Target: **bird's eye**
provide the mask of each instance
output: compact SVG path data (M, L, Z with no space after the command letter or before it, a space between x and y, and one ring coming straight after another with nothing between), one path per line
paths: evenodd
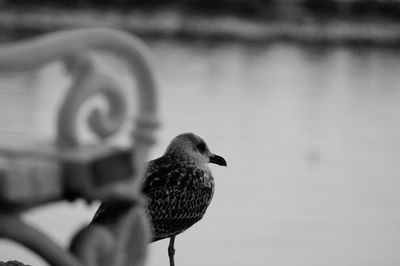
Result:
M206 150L206 144L203 142L201 142L197 144L197 148L200 153L204 153Z

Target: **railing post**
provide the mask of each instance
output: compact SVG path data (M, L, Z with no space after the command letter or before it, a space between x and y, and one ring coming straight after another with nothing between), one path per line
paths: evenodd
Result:
M155 141L155 131L158 126L157 86L152 67L150 53L144 44L132 35L112 29L82 29L49 34L35 39L0 47L0 72L19 71L34 69L55 61L63 62L72 79L72 84L59 110L54 143L34 148L22 147L6 140L0 140L0 237L11 239L27 247L55 266L113 266L144 265L146 256L146 247L149 241L149 225L141 204L140 183L149 149ZM79 198L87 200L101 200L116 204L125 208L123 212L104 224L92 224L85 226L75 235L69 251L64 250L45 235L21 221L18 216L24 210L53 201L68 200ZM131 150L120 150L102 141L118 131L123 123L131 117L126 106L130 103L122 93L120 86L113 76L98 71L91 57L91 52L108 53L126 61L134 78L137 82L138 95L137 104L139 108L133 126ZM79 111L88 98L98 94L103 95L108 105L107 114L96 109L91 111L87 123L99 140L99 144L87 146L81 144L76 124ZM22 184L26 187L25 193L12 188ZM39 193L34 191L39 187L44 189Z

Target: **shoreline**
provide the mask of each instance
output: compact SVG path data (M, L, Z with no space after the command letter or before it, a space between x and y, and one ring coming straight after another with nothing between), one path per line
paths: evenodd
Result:
M222 41L233 40L254 43L261 43L277 41L291 41L303 43L320 44L369 45L396 47L400 44L400 22L392 21L373 20L363 21L357 20L325 19L319 22L313 19L293 20L284 19L280 20L264 20L256 18L244 18L226 14L218 16L214 15L196 14L175 9L165 9L154 11L123 11L114 10L110 11L89 9L62 10L57 8L31 8L27 9L0 9L0 30L19 36L19 33L40 33L80 27L114 27L134 33L142 37L159 38L182 38L212 40Z

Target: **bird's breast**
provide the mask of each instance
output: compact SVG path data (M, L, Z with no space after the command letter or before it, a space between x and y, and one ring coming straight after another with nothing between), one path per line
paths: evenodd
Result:
M201 182L203 187L212 188L214 188L215 184L213 177L210 173L206 172L205 173L205 174L200 177Z
M197 165L197 169L202 173L197 175L203 187L212 188L214 188L215 185L213 176L212 175L211 170L207 165L203 164L204 165Z

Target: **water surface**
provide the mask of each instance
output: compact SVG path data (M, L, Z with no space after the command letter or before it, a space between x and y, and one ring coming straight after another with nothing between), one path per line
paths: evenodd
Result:
M212 203L204 219L176 240L176 264L183 265L321 266L351 266L400 265L400 225L400 118L400 55L395 51L372 48L326 47L308 47L291 44L273 44L255 47L238 44L213 45L201 43L182 43L174 41L150 42L156 59L160 85L160 102L163 126L159 133L159 140L152 153L153 158L161 155L171 138L182 132L191 131L203 137L213 152L227 158L228 168L212 166L216 181L216 192ZM24 130L33 127L28 136L52 137L53 108L60 102L68 81L59 65L55 64L34 73L27 73L23 77L7 76L2 78L0 97L2 105L0 133L28 135ZM71 205L59 204L27 214L26 219L44 228L65 246L71 233L91 218L97 206L86 207L83 203L78 202ZM34 266L41 263L25 251L0 242L0 256L2 260L17 258ZM160 241L150 247L149 266L168 265L167 250L168 241Z

